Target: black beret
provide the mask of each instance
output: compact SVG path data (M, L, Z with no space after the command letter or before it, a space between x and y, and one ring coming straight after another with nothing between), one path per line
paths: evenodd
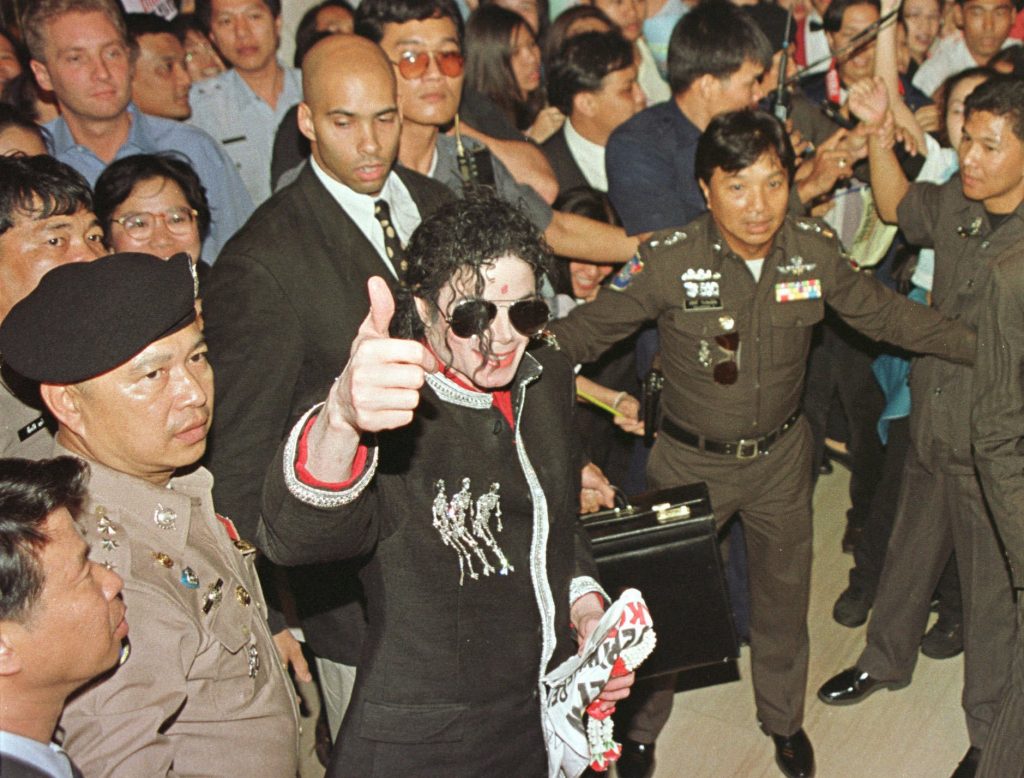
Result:
M195 286L191 260L182 252L167 260L143 253L118 253L86 263L71 263L55 267L44 276L35 290L13 307L0 326L0 356L14 371L31 380L51 384L73 384L95 377L123 364L157 340L178 331L195 320Z

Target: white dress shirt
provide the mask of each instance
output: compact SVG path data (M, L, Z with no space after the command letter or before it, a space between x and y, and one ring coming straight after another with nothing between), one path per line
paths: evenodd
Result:
M407 245L412 234L419 225L421 218L417 207L404 182L391 170L380 193L376 196L358 193L329 176L317 163L314 157L310 157L310 163L319 180L377 251L386 267L393 277L398 278L398 273L387 256L385 248L383 229L374 214L375 202L381 198L388 203L391 214L391 221L403 246Z
M567 119L563 126L566 143L574 159L590 186L602 192L608 192L608 183L605 165L605 147L595 143L581 136L572 125L571 119Z

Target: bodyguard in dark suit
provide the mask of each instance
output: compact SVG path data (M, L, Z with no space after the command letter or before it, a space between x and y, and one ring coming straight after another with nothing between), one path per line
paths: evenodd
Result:
M300 129L311 142L313 157L294 183L269 198L219 256L204 303L206 330L217 375L217 411L208 463L216 478L214 492L217 505L235 521L241 533L252 535L258 518L261 482L271 458L297 417L331 385L367 310L366 279L382 275L394 288L402 271L401 246L425 215L453 196L445 187L414 173L393 171L400 129L392 67L376 44L350 36L334 36L313 47L304 63L304 101L299 110ZM318 657L340 665L355 666L365 625L355 576L358 561L346 569L336 566L301 571L291 576L291 585L308 643ZM334 730L344 710L344 693L333 694L330 680L324 692ZM321 662L321 675L330 677L330 666Z
M588 32L570 38L552 60L548 77L549 100L564 113L567 119L563 127L543 144L542 148L555 173L561 194L583 185L604 192L608 189L604 163L604 148L611 133L621 124L645 107L645 100L637 81L637 67L634 63L630 44L617 32Z

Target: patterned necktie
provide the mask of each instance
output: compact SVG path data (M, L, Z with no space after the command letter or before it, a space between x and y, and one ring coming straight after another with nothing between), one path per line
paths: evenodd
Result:
M391 218L390 207L384 199L380 199L374 202L374 215L383 229L385 252L392 265L397 271L399 278L404 277L407 269L407 262L403 248Z

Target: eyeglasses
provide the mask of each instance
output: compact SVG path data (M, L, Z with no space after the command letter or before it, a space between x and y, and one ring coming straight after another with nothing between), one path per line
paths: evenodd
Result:
M427 72L432 57L442 74L450 78L458 77L463 73L464 63L464 56L459 51L437 51L433 52L423 51L416 52L406 51L401 54L399 61L394 63L397 67L401 76L407 80L419 78Z
M737 354L739 347L739 333L732 332L715 336L715 342L718 347L729 354L729 359L715 364L712 375L715 382L721 385L732 385L738 380L738 367Z
M481 334L490 327L497 315L499 307L507 308L510 323L521 335L532 336L538 334L550 318L550 310L546 302L538 297L510 302L484 300L479 298L464 299L456 305L449 316L442 315L456 337L467 338Z
M159 213L147 212L138 212L130 213L114 219L125 231L131 238L141 241L147 240L151 235L158 220L162 219L168 231L175 235L189 235L198 214L197 210L187 207L175 207Z

